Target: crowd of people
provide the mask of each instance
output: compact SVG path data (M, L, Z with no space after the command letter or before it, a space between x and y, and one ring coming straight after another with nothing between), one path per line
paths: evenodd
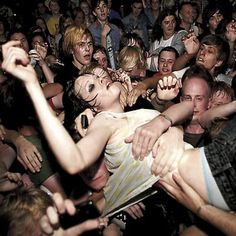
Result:
M28 17L15 12L6 1L0 8L0 214L0 235L56 235L93 235L115 236L145 235L148 231L158 235L236 235L236 84L236 2L229 0L225 1L145 0L118 1L104 0L45 0L36 0Z

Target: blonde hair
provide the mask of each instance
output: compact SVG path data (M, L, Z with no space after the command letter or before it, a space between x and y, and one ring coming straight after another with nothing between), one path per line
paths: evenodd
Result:
M136 46L125 46L120 52L118 57L119 65L125 71L132 68L137 67L137 69L146 69L146 61L144 56L140 49Z
M81 41L83 36L86 35L90 36L92 39L92 36L89 30L82 26L78 27L79 26L71 26L67 28L64 35L63 44L63 49L64 53L68 56L71 54L73 49L77 43Z

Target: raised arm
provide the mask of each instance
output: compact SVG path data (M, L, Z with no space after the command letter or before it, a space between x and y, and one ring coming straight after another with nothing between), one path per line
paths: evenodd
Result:
M227 212L211 205L207 204L203 199L192 187L188 185L180 175L176 173L173 174L173 179L176 184L176 188L166 182L161 180L160 183L163 188L170 193L171 196L175 198L178 202L182 204L189 209L199 217L211 224L222 232L226 235L236 235L236 216L235 212Z
M26 88L31 98L33 103L45 135L57 159L63 168L72 174L81 171L95 161L100 151L101 153L107 141L108 133L109 129L103 130L101 126L97 128L97 132L94 136L90 134L86 140L82 138L81 144L75 144L73 140L49 107L41 88L38 82L36 74L33 68L29 63L29 59L27 54L22 49L14 46L20 45L18 41L11 41L3 45L3 54L4 60L2 64L2 68L24 82ZM93 145L95 143L98 145Z
M174 124L178 124L178 123L183 121L190 116L193 112L193 106L192 102L181 102L170 107L158 116L146 124L141 126L136 129L134 134L126 139L126 142L132 142L132 151L134 158L142 160L152 149L154 144L163 132L165 132L168 128Z
M141 82L138 83L129 93L127 98L127 102L129 106L133 106L136 102L139 96L146 96L146 94L147 90L152 88L156 89L157 84L159 80L163 78L164 76L160 74L157 74L145 79ZM169 74L174 77L176 76L173 74ZM166 74L165 76L167 76Z
M226 117L236 112L236 101L233 101L227 104L220 105L216 107L210 109L204 112L199 118L199 123L200 123L202 127L206 128L210 128L212 123L213 122L215 118Z

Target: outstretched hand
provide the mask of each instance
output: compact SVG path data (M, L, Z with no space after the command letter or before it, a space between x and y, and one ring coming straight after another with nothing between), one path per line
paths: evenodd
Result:
M125 139L126 144L127 143L132 143L132 151L133 157L137 160L143 160L145 156L147 156L152 150L154 145L157 140L162 134L164 132L169 128L170 124L170 122L162 117L163 116L158 116L149 122L136 128L135 133Z
M189 185L185 182L183 178L177 173L172 173L172 177L176 185L176 187L162 180L159 181L160 186L166 191L176 200L183 205L189 209L193 212L197 214L200 207L206 204L206 203L202 197Z
M41 162L43 161L42 157L35 145L34 145L26 139L24 137L20 136L17 140L16 142L17 156L17 160L22 164L25 169L29 169L32 173L39 172L42 166Z
M193 30L190 30L186 36L185 37L184 36L182 40L184 44L186 52L190 55L194 55L197 54L198 51L200 47L200 43L195 34Z
M107 226L108 221L106 218L102 218L90 220L88 220L84 222L69 228L65 230L60 226L59 217L60 214L63 214L67 212L68 214L73 215L74 215L76 210L74 205L71 200L67 199L65 201L59 193L55 193L53 196L54 204L55 202L55 207L51 206L47 208L47 214L42 217L40 221L40 225L43 232L43 235L64 236L75 236L80 235L85 232L93 229L100 228Z
M159 100L169 101L175 98L178 94L181 87L182 87L181 80L180 80L175 77L170 76L166 76L162 78L164 79L159 80L157 84L157 96Z

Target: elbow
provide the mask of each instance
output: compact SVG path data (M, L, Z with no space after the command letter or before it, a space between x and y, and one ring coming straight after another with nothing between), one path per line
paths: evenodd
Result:
M73 175L77 174L81 172L85 169L85 165L84 167L81 163L76 164L78 163L70 163L69 165L65 166L64 167L65 170L68 174Z

